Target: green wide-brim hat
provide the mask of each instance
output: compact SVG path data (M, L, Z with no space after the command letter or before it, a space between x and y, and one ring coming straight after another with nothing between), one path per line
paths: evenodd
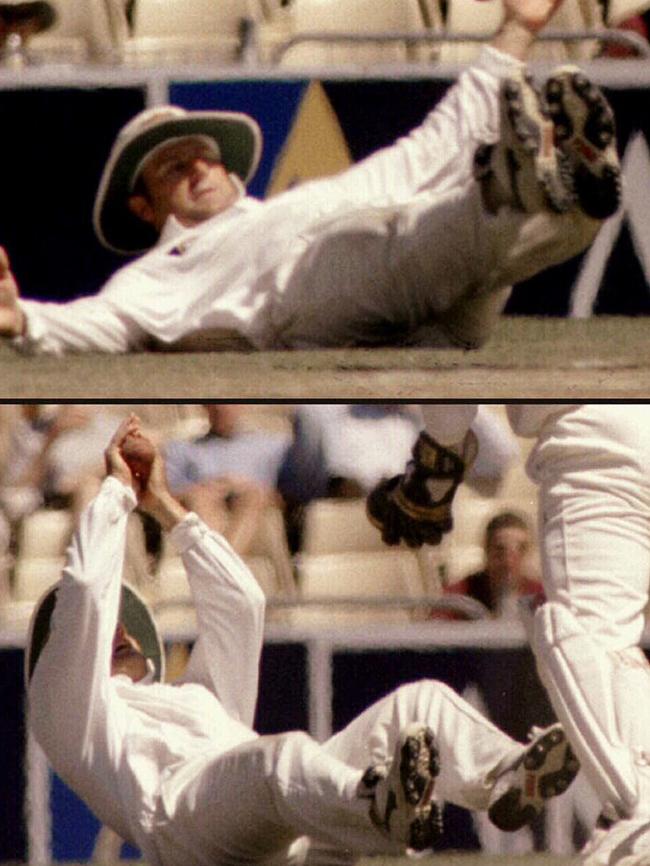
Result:
M139 643L146 658L153 663L155 681L160 682L164 679L164 651L162 641L151 612L147 605L134 589L126 584L122 584L119 621L123 623L126 629ZM56 604L60 580L46 591L36 604L31 616L25 655L25 682L28 687L39 657L49 637L51 620Z
M245 185L253 176L258 166L262 147L261 129L253 118L243 113L220 111L187 111L179 107L167 105L144 110L126 124L118 134L101 178L93 209L93 225L100 242L109 249L125 255L141 253L155 244L157 237L155 230L132 213L128 206L128 199L132 192L136 173L149 153L169 139L196 135L207 136L215 142L226 171L236 174Z

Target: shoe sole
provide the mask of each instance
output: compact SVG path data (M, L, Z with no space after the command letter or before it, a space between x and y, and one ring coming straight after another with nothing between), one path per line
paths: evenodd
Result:
M502 140L507 149L513 186L518 192L521 207L530 213L539 210L539 190L541 189L546 205L556 212L566 212L572 204L572 195L565 183L564 173L554 146L554 125L540 104L538 95L529 76L525 76L521 79L506 79L502 86ZM531 193L521 190L516 179L519 168L525 160L533 160L537 188Z
M393 766L385 778L378 779L372 767L364 775L362 784L371 790L382 780L390 787L382 815L378 814L375 801L371 807L370 815L373 823L391 838L398 837L409 850L420 851L431 849L442 834L442 814L439 804L433 801L435 780L439 772L439 757L433 732L429 727L413 724L405 733ZM395 825L394 817L399 816L399 826Z
M402 790L405 801L414 811L413 817L410 823L408 847L416 852L431 849L442 834L442 815L439 805L432 800L436 778L440 772L439 757L433 732L429 727L422 727L407 736L401 749L399 773Z
M622 186L620 165L617 152L614 114L602 91L577 69L569 67L559 70L548 79L544 88L544 97L548 113L554 125L556 144L573 164L574 191L581 208L586 214L597 219L603 219L614 213L620 205Z
M566 791L579 771L579 762L559 725L551 728L535 740L528 748L513 769L519 775L523 778L509 787L507 791L488 808L488 815L493 824L502 830L509 832L517 830L530 823L542 811L545 801Z

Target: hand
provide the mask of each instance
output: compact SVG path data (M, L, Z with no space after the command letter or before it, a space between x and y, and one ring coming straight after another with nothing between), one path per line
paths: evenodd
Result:
M440 543L444 534L453 529L452 505L456 490L476 455L477 443L474 435L470 430L459 450L446 448L423 431L413 447L413 458L407 465L405 473L383 481L373 489L367 497L366 506L368 518L381 532L383 541L389 545L396 545L403 541L410 547L419 547L424 544L435 545Z
M504 0L505 21L515 20L532 34L538 33L547 23L564 0Z
M17 282L10 268L9 259L5 249L0 246L0 336L7 337L14 337L23 333L25 325L25 317L18 304L19 290Z
M115 477L126 486L130 486L138 497L141 493L140 484L133 475L120 450L121 446L128 435L137 435L140 431L140 422L136 415L131 413L118 427L105 451L106 474Z
M499 30L492 40L491 45L502 53L508 54L521 61L525 60L538 32L544 27L564 0L504 0L504 20Z

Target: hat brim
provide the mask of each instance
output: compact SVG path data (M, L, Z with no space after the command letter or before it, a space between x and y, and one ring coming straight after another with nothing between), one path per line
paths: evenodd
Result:
M146 658L150 659L154 667L154 679L159 682L164 679L164 651L162 641L150 610L144 601L135 590L126 584L122 584L119 619L124 625L128 633L138 641ZM28 686L41 653L49 638L51 618L56 605L57 595L61 582L59 581L44 593L35 606L31 617L25 655L25 682Z
M128 206L134 172L146 155L167 139L196 135L207 135L215 141L221 154L221 160L226 170L237 175L245 185L253 176L259 164L262 136L258 124L246 114L220 111L193 111L186 116L168 119L140 133L114 154L107 164L97 194L93 216L94 228L101 243L116 252L127 255L141 253L155 244L157 237L155 230L132 213Z

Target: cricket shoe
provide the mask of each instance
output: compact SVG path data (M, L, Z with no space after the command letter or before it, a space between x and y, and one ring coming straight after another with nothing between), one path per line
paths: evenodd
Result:
M585 76L577 67L565 66L556 70L545 83L543 94L547 111L554 124L555 140L557 146L567 158L571 165L576 200L583 212L596 219L605 219L617 210L621 202L622 188L621 170L617 149L614 114L602 91Z
M483 183L484 195L488 209L494 211L505 204L533 214L547 208L560 213L567 211L573 203L572 180L565 161L555 147L553 123L547 114L528 72L522 71L501 81L499 96L500 116L500 139L496 144L480 144L474 155L474 177Z
M439 772L439 756L433 732L429 727L417 723L408 726L403 730L397 743L393 760L385 763L372 766L366 770L359 785L358 796L371 799L369 812L372 822L381 832L392 840L413 851L423 851L431 849L442 834L442 815L440 806L433 798L435 780Z
M540 814L547 800L566 791L578 772L580 764L572 749L560 724L555 724L543 730L533 730L531 742L518 759L498 777L491 795L488 810L488 815L492 823L503 831L516 831L532 821Z

